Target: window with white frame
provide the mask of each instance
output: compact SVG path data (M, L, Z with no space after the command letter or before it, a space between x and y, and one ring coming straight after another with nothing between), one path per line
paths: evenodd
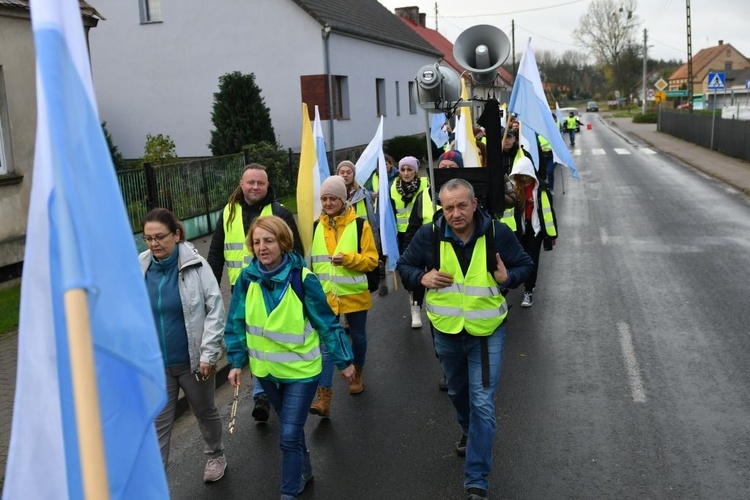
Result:
M0 175L6 175L12 172L8 160L11 156L8 152L6 155L6 147L10 147L10 142L9 133L10 129L8 121L9 114L8 113L4 81L3 67L0 65Z
M401 113L400 108L400 88L399 83L397 80L395 83L395 90L396 110L396 116L400 116Z
M142 24L149 23L162 22L161 0L139 0L141 21Z
M409 114L413 115L417 113L417 104L414 98L415 85L415 81L408 81L408 92L409 110Z
M376 81L376 97L377 117L386 116L386 111L385 80L378 78Z

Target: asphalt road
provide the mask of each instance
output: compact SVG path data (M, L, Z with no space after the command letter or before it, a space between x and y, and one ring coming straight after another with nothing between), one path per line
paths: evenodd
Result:
M561 236L553 252L543 252L533 308L521 309L518 289L509 295L511 308L497 411L498 422L490 498L536 499L559 498L750 498L750 300L750 203L735 191L613 131L592 112L581 119L594 126L577 137L578 182L565 173L565 195L558 170L555 203ZM427 326L420 331L409 328L407 296L403 290L375 300L368 322L370 342L363 394L349 397L343 382L336 379L332 419L308 418L306 430L316 478L301 499L387 498L462 499L462 462L452 451L460 432L447 396L436 389L440 373ZM227 498L278 499L280 456L276 416L267 425L255 426L250 413L249 382L244 386L234 434L224 436L229 466L226 477L214 485L202 484L202 445L193 417L188 413L177 421L168 472L173 499ZM228 417L233 389L225 384L218 393L222 415Z

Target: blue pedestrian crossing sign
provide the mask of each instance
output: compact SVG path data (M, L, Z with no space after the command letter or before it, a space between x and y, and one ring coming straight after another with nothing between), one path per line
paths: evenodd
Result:
M723 90L725 87L725 72L709 72L708 77L708 90Z

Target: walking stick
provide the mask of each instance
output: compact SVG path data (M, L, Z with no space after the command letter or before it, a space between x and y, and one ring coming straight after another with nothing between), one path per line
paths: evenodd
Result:
M563 168L561 172L561 181L563 190L563 194L565 194L565 185L564 181L565 173L565 168Z
M238 405L239 399L239 385L235 387L233 402L230 413L230 419L228 427L229 433L233 433Z

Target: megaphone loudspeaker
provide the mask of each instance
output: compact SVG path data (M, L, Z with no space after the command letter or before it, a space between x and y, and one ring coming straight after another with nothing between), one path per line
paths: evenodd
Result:
M454 57L461 66L468 70L474 82L481 85L491 84L497 76L497 70L507 59L510 54L511 44L506 34L500 29L490 25L477 25L463 31L457 38L453 48Z
M436 64L424 66L417 72L416 83L413 88L413 96L416 102L424 109L430 112L440 112L445 103L454 103L460 100L461 94L461 86L460 75L454 70L447 66Z

